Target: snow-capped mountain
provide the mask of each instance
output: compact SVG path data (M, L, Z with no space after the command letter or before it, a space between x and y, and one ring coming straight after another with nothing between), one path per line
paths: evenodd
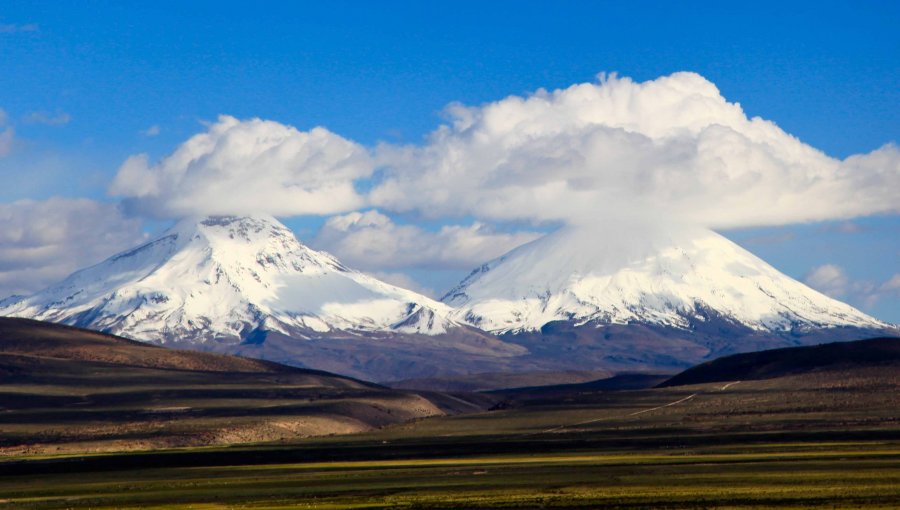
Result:
M349 268L330 255L304 247L287 227L270 217L209 217L183 220L155 239L69 276L65 280L31 296L9 298L0 302L0 316L17 316L83 327L176 347L238 354L306 367L321 369L371 380L388 380L513 369L516 358L528 352L524 347L507 343L450 317L451 307L409 290L401 289Z
M18 299L0 308L0 315L26 317L100 330L136 339L163 343L187 339L194 343L216 339L241 339L257 329L278 332L297 338L310 338L339 332L380 332L437 335L459 326L448 318L450 307L411 291L399 288L345 267L331 255L310 249L299 242L290 230L271 217L211 217L184 220L146 244L116 255L96 265L74 273L60 283L31 296Z
M440 302L345 267L332 256L303 246L288 229L271 217L210 217L184 220L151 241L85 269L32 296L8 298L0 303L0 316L19 316L84 327L172 346L239 354L381 381L498 372L665 369L687 366L714 356L734 352L849 338L892 327L794 281L723 237L706 230L616 223L598 227L568 227L539 239L477 269ZM828 330L827 337L809 335Z
M451 316L497 334L531 333L555 321L569 321L573 327L638 324L688 331L709 320L730 322L751 332L800 335L810 331L837 328L885 329L890 326L844 303L828 297L783 274L759 258L715 232L699 228L635 222L619 222L600 225L566 227L520 247L480 267L444 296L443 301L457 308Z

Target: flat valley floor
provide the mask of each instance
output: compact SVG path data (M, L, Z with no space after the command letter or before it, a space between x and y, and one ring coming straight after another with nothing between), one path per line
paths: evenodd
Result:
M143 452L16 456L0 460L0 508L598 508L899 508L900 496L900 371L894 365L846 371L830 370L761 381L735 381L636 391L537 389L496 395L505 403L499 410L448 417L428 418L360 434L238 446L174 449Z

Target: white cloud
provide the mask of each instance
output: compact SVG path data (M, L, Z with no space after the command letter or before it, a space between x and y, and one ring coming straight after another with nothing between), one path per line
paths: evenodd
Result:
M351 266L373 271L405 268L468 269L497 257L520 245L540 237L540 233L530 232L499 233L487 225L477 222L467 226L452 225L441 227L437 232L431 232L414 225L397 225L388 216L373 210L365 212L353 212L345 215L329 218L311 244L332 253Z
M160 125L153 125L140 132L143 136L148 137L154 137L159 135L161 131Z
M880 286L880 290L887 292L896 292L900 297L900 273L896 273L891 278L886 281Z
M804 282L811 287L829 296L840 299L846 299L852 303L857 303L866 308L870 308L883 299L900 299L900 273L893 275L883 282L850 279L843 268L833 264L826 264L815 268L804 277Z
M24 117L23 121L27 124L41 124L51 126L58 126L68 124L71 120L71 116L65 112L59 112L55 115L50 114L42 111L36 111L30 113Z
M73 271L97 262L144 239L140 220L123 218L117 206L84 199L53 198L43 201L24 200L0 205L0 264L0 298L13 294L24 294L34 292L61 279Z
M842 268L833 264L825 264L815 268L804 277L804 282L811 287L823 293L832 297L839 298L845 296L850 290L850 281Z
M614 76L552 92L540 90L527 97L512 97L477 107L453 105L447 109L451 122L432 133L424 146L381 145L377 151L379 163L387 166L386 179L375 186L370 196L372 205L395 211L416 211L432 217L473 215L480 218L581 221L605 217L636 214L679 219L716 228L784 224L816 220L841 219L883 212L900 211L900 152L894 144L841 161L831 158L761 118L748 119L739 104L727 102L713 84L694 73L678 73L642 83Z
M162 217L215 214L248 214L263 213L281 216L309 214L331 214L356 209L365 204L354 186L355 180L371 175L373 165L368 153L363 147L320 127L304 132L276 122L254 119L243 121L222 115L216 123L210 124L206 132L191 137L168 156L153 165L146 154L132 156L123 163L109 189L110 195L126 197L126 206L137 212Z
M434 289L423 286L411 277L403 273L397 272L374 271L369 273L373 277L389 284L419 293L432 298L437 299Z
M380 144L374 153L321 127L305 133L279 123L257 119L239 121L226 115L155 164L145 155L132 156L122 165L109 191L139 213L168 217L202 214L268 213L278 216L339 213L373 206L393 212L414 212L432 218L473 216L482 220L583 221L636 215L670 219L717 228L792 224L799 222L842 219L900 210L900 150L893 144L839 161L800 141L768 120L747 117L738 103L728 102L713 84L695 73L677 73L642 83L614 76L552 92L540 90L526 97L513 96L474 108L457 104L448 107L449 123L438 128L423 145ZM376 165L385 170L371 179Z

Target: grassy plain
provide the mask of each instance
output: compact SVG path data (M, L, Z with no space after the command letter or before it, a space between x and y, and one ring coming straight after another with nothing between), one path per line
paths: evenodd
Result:
M489 412L418 420L362 434L313 438L294 442L74 456L17 457L0 463L0 508L538 508L900 508L900 433L896 366L859 371L820 373L762 381L709 384L653 390L551 394L540 391L507 396L508 408Z
M900 442L859 441L822 443L808 442L770 445L750 444L640 451L496 454L453 456L435 458L340 461L153 468L7 476L0 478L0 493L7 508L285 508L540 508L604 507L609 508L896 508L900 500Z

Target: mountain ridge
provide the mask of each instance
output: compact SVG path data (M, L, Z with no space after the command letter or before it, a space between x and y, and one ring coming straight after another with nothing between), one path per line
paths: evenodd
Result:
M788 278L758 258L715 233L701 229L674 230L663 225L567 227L521 247L478 268L440 302L352 270L331 255L308 248L274 218L219 216L185 219L152 240L75 273L59 283L29 297L2 301L0 315L27 317L93 329L166 346L248 356L375 381L452 378L480 373L677 370L714 357L740 352L898 333L888 325Z

